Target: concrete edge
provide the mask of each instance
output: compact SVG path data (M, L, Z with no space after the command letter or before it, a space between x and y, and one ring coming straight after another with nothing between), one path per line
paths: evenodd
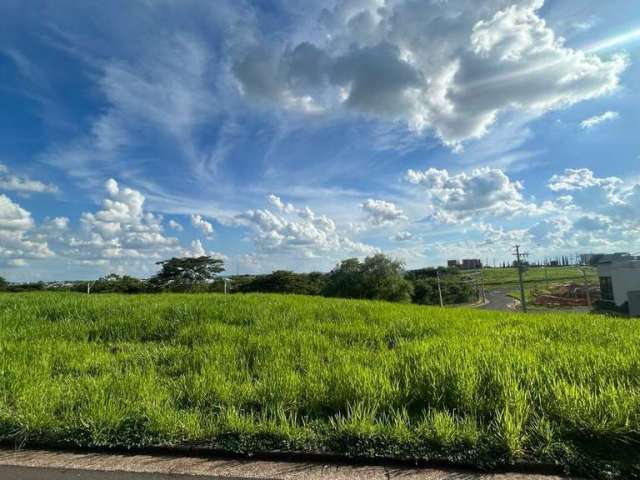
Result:
M556 480L562 477L539 474L513 473L483 473L459 469L400 467L389 465L355 465L320 462L219 458L209 456L130 453L109 453L90 451L57 451L37 449L19 450L0 449L0 477L3 468L21 468L38 469L46 471L109 472L115 474L155 474L163 478L168 475L177 478L184 476L230 480L384 480L397 477L406 480L450 480L457 479L480 480Z

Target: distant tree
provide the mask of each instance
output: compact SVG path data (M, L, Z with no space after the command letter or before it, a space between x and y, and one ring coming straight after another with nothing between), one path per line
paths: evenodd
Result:
M418 279L413 282L414 288L412 299L413 303L425 305L435 305L439 303L439 296L435 279Z
M356 257L342 261L329 275L324 293L328 296L372 299L402 302L411 302L412 284L403 277L403 270L404 264L400 261L391 259L383 254L378 254L367 258L362 264Z
M91 293L141 293L147 290L146 283L139 279L126 275L121 276L113 273L99 279L91 285Z
M449 280L441 282L441 288L444 304L460 304L472 302L476 297L475 289L467 282L448 279ZM439 296L436 278L418 278L412 282L414 289L411 302L426 305L439 305Z
M5 278L0 276L0 291L6 291L8 288L9 284L6 280Z
M224 271L224 264L223 260L206 256L194 257L174 258L156 263L161 266L161 270L155 276L150 279L150 284L156 288L165 289L190 290L199 286L203 286L212 281L216 278L217 274Z
M295 273L290 271L285 271L279 270L267 275L259 275L255 277L249 282L242 284L238 287L238 291L246 293L251 292L278 293L300 294L307 295L319 295L323 290L325 274L317 272L306 274Z

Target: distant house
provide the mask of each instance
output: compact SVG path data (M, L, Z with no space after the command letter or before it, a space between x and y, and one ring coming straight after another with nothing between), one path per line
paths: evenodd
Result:
M629 313L633 316L640 316L640 257L623 254L615 254L603 256L597 266L600 284L601 296L602 301L618 307L623 307L628 306Z
M459 261L457 260L447 260L447 266L450 268L459 268L461 265Z
M477 269L481 269L482 267L482 263L480 259L463 259L462 262L462 268L466 270Z

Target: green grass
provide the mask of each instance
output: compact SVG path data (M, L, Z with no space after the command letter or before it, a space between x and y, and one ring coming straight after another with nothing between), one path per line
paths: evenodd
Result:
M0 439L25 444L65 444L95 447L124 447L195 444L237 452L280 450L464 462L486 467L522 461L559 463L574 472L598 476L629 478L639 475L640 405L640 323L594 315L526 315L293 296L263 295L162 295L132 296L41 293L0 295Z
M548 280L552 283L560 283L573 281L577 283L582 283L584 279L582 268L586 268L587 272L587 276L591 284L597 284L598 280L596 269L592 267L583 267L566 266L562 267L529 267L525 272L523 277L524 283L537 283L544 284ZM483 273L485 281L485 285L493 287L507 285L517 285L518 281L518 275L517 268L513 267L507 268L487 268L483 269Z

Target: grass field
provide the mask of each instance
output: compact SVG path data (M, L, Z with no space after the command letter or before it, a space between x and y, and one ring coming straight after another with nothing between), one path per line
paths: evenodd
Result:
M591 284L597 284L598 279L596 269L592 267L582 267L567 266L563 267L531 267L526 270L523 277L525 283L544 283L548 280L552 283L560 283L564 281L572 281L582 282L584 279L582 268L586 268L588 278ZM487 268L483 270L485 281L485 285L489 286L517 284L518 280L518 275L517 268L513 267L509 268Z
M237 452L280 450L454 461L488 467L520 461L559 463L576 473L605 477L634 478L640 474L640 324L632 320L573 314L526 315L293 296L261 295L162 295L130 296L41 293L0 295L0 439L25 444L66 444L88 446L202 445Z

